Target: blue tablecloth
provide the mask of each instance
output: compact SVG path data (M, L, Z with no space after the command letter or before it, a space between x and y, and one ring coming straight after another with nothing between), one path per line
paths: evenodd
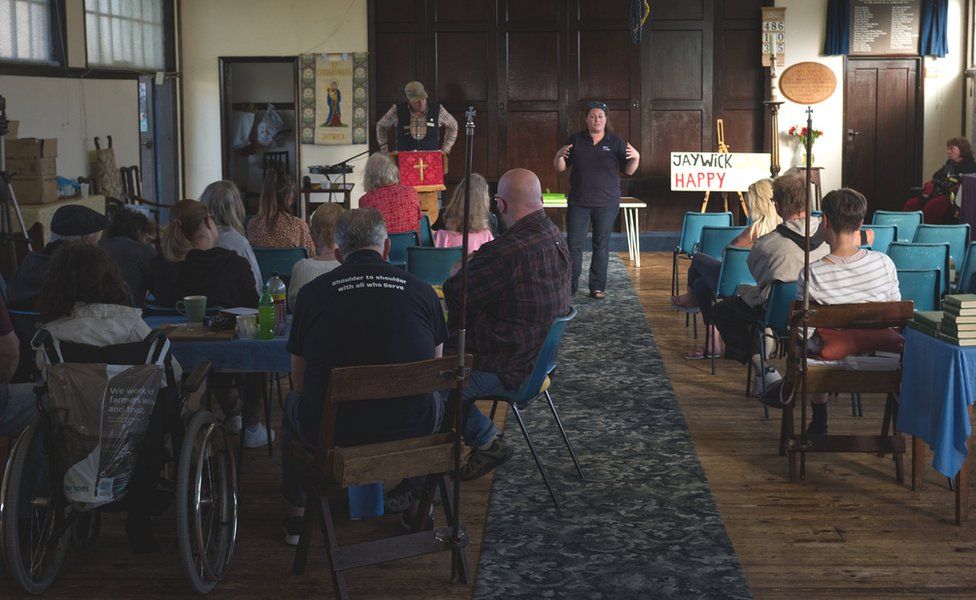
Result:
M967 407L973 403L976 390L976 347L959 347L934 338L911 328L906 328L903 375L897 427L898 431L916 436L926 442L933 451L933 467L947 477L955 477L967 456L967 441L971 433Z
M227 341L172 341L173 354L183 367L188 370L199 361L210 360L216 370L232 372L291 372L290 355L287 351L286 344L290 327L290 322L285 334L270 340L246 339L235 339ZM150 327L157 327L164 324L185 322L185 317L175 316L153 316L144 319Z

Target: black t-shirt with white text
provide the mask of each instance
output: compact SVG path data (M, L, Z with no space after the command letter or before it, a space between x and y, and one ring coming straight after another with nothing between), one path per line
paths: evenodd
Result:
M595 145L588 131L584 130L569 137L565 143L573 145L566 161L567 167L571 167L569 202L578 206L595 207L610 207L619 205L621 193L620 172L626 162L626 142L610 131L605 131L603 139Z
M342 265L303 286L296 299L293 321L287 347L290 353L305 358L306 363L302 401L299 407L299 416L305 429L320 422L331 371L334 367L404 363L434 358L434 348L446 340L447 332L443 309L432 287L421 279L389 264L374 250L361 250L351 254ZM335 433L335 445L352 445L402 439L431 433L434 422L433 399L426 396L346 403L339 408Z

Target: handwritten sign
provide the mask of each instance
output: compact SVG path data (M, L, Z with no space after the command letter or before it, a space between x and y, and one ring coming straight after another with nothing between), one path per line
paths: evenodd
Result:
M671 191L713 191L736 192L747 191L750 185L760 179L768 178L770 174L770 153L725 153L673 152L671 156Z
M819 103L830 97L836 88L836 77L830 68L820 63L814 62L802 62L793 65L786 69L780 77L779 87L782 94L789 100L796 103L810 105Z

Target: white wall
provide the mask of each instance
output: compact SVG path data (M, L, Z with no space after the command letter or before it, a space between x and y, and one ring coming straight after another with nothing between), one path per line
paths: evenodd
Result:
M89 80L34 77L0 76L0 94L6 97L8 118L20 121L18 137L58 138L57 173L70 178L90 174L89 152L95 149L93 138L98 135L103 148L107 147L107 134L112 136L117 166L140 165L137 80Z
M824 131L824 135L816 141L813 152L818 166L824 167L822 182L824 192L840 187L844 138L843 105L844 64L843 56L825 56L821 54L824 42L827 0L776 0L776 6L786 7L786 66L805 61L817 61L829 67L837 77L837 90L828 100L814 107L814 128ZM945 162L945 139L963 134L962 114L964 33L963 28L963 0L949 0L948 36L950 53L943 59L924 58L925 73L923 105L923 177L927 177ZM786 137L786 131L793 125L806 125L805 107L787 101L781 108L779 120L781 148L781 161L785 168L800 164L803 151Z
M367 0L296 0L272 3L258 0L194 0L183 3L183 61L186 192L189 197L197 197L206 185L221 178L219 56L294 56L305 53L364 52L368 47ZM338 162L366 149L366 145L332 146L303 145L301 149L303 171L310 165ZM365 161L365 156L353 163L355 171L350 180L357 184L354 199L361 194L361 172Z

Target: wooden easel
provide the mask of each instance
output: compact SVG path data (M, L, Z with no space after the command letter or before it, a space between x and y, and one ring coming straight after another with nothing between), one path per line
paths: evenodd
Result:
M730 153L730 148L726 145L724 135L724 120L720 118L716 120L716 126L718 141L718 153ZM749 216L747 207L741 192L737 192L739 198L742 211L746 218ZM710 197L710 191L706 191L703 200L700 210L701 213L705 213L707 209L707 205ZM722 192L724 211L728 212L729 208L728 203L727 192Z

